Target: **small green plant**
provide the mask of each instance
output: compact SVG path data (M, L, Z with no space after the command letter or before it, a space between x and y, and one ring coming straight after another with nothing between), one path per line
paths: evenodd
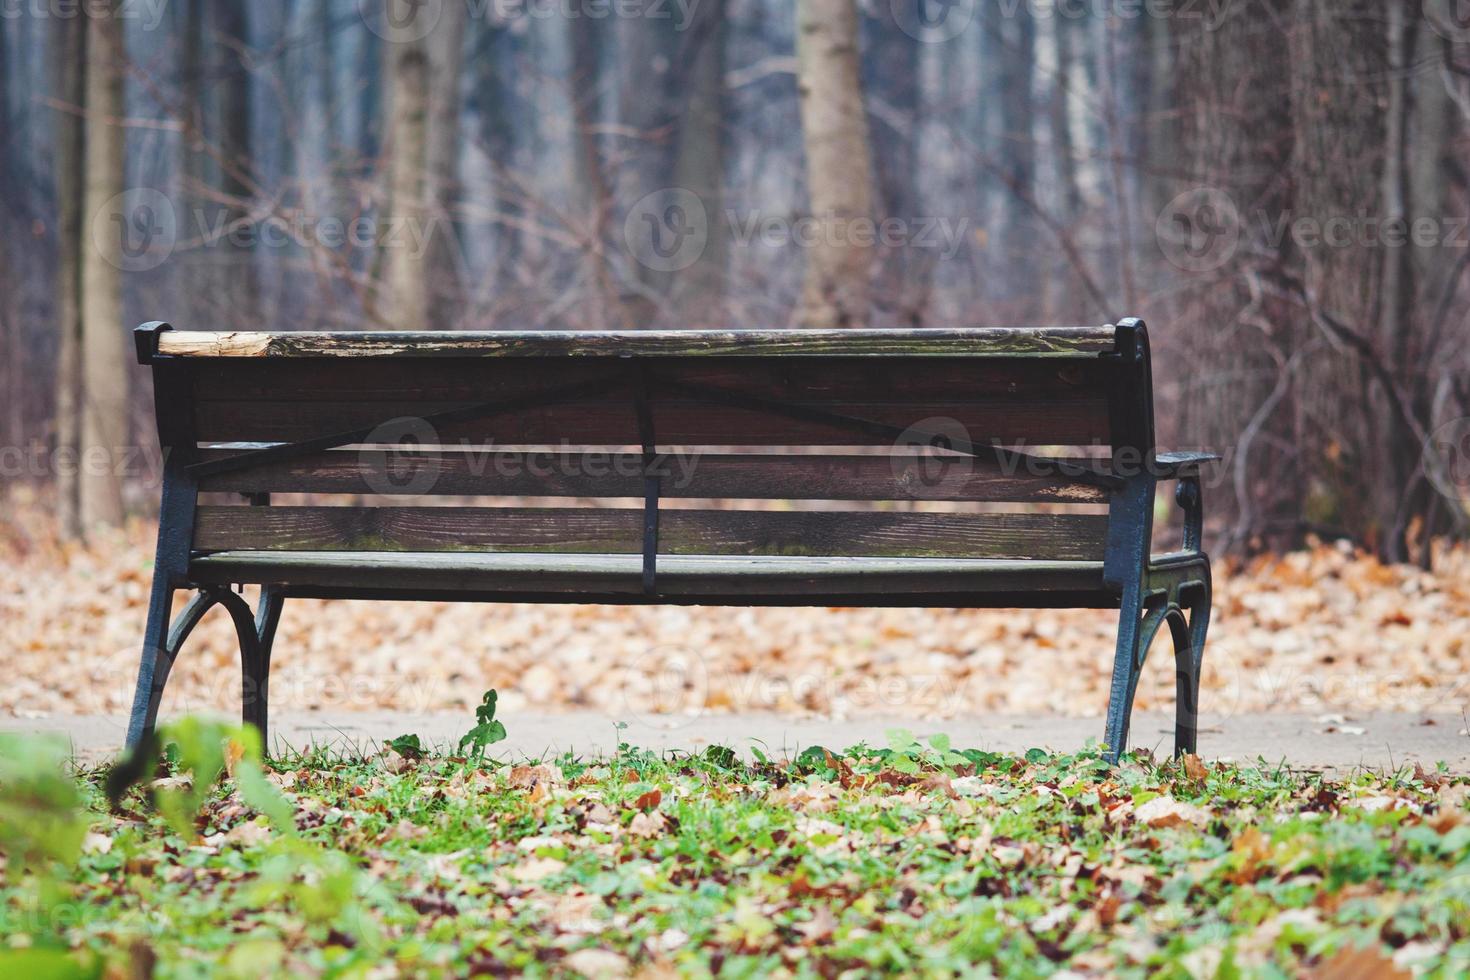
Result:
M889 745L886 761L897 772L914 775L925 769L951 769L969 764L971 760L966 756L952 750L951 740L948 735L938 734L929 737L927 747L910 731L903 729L892 729L885 732Z
M477 724L459 741L459 751L465 752L468 747L470 756L477 760L482 758L487 747L507 738L507 732L503 724L495 719L498 692L492 688L484 694L482 702L476 709Z
M407 760L414 761L424 758L426 753L418 734L404 734L390 740L385 745Z
M191 837L199 813L220 777L229 771L244 802L266 816L283 834L295 833L294 811L265 777L262 765L261 741L258 730L250 726L233 725L187 717L170 724L129 751L108 774L105 789L110 804L116 809L130 790L150 779L158 771L160 762L166 759L180 776L150 782L150 794L154 806L180 836Z

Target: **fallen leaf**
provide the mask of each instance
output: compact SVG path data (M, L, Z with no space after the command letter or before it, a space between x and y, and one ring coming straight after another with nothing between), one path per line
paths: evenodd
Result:
M1413 975L1398 968L1393 961L1385 957L1374 948L1361 949L1345 949L1310 971L1307 976L1313 980L1409 980Z
M615 978L627 976L629 972L629 965L627 959L618 953L601 949L582 949L568 955L561 963L568 969L587 978Z
M628 832L638 837L650 838L662 835L668 825L662 813L656 812L638 812L629 824Z
M507 870L507 874L512 878L523 883L534 883L559 873L566 868L566 863L553 858L532 858Z
M1207 811L1196 806L1165 796L1161 796L1150 800L1135 809L1134 816L1136 820L1152 828L1158 829L1185 826L1204 827L1212 817Z

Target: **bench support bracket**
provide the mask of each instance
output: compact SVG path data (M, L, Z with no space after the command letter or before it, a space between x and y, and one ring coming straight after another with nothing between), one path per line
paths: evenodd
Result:
M271 586L263 587L258 610L253 613L243 596L225 587L215 586L199 590L169 626L168 619L175 589L156 583L151 605L126 744L130 750L154 732L164 689L180 650L201 619L216 605L223 606L232 618L240 648L242 669L242 720L259 730L268 750L268 680L272 647L284 601L283 593Z

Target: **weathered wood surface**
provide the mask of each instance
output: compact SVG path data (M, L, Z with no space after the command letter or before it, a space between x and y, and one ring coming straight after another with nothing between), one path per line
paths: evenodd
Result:
M969 514L670 510L661 515L659 539L661 555L736 555L934 557L1059 560L1091 560L1103 557L1108 523L1106 516L1083 514ZM367 552L494 551L564 553L640 553L645 514L639 509L405 507L202 507L197 514L194 548L200 551L324 551Z
M652 399L663 397L662 385L669 381L772 399L840 403L880 400L942 403L982 396L1040 400L1104 388L1108 382L1107 363L1097 359L1076 361L1010 357L977 359L948 357L863 359L822 357L657 358L644 362ZM466 358L429 360L218 360L193 363L195 397L201 401L333 401L398 402L421 400L438 402L502 400L561 390L585 383L606 381L605 393L631 399L634 373L625 366L589 359L524 358L511 361Z
M747 499L1105 503L1108 495L1101 488L1073 482L1052 467L1031 469L1022 461L1006 468L967 457L904 452L887 455L809 455L690 453L659 455L653 471L661 477L661 495L668 498ZM346 493L366 495L524 496L632 498L645 495L642 454L502 451L390 452L379 450L340 450L208 477L201 482L201 490L243 493ZM235 452L213 449L202 454L206 460L230 458ZM1057 466L1083 466L1084 460L1061 460Z
M845 415L902 430L922 424L941 431L958 425L971 442L1052 446L1108 445L1111 429L1102 395L1082 393L1043 401L978 396L963 402L800 403L799 407ZM476 403L415 401L391 402L331 402L242 401L196 403L194 410L195 435L203 442L294 442L336 433L364 430L390 422L469 408ZM665 399L650 406L659 445L722 446L845 446L892 445L892 435L861 432L842 424L796 419L770 411L681 399ZM419 425L427 442L451 445L632 445L640 442L634 401L589 398L434 426Z
M215 358L366 357L607 357L775 355L885 356L992 356L1093 357L1113 350L1115 328L1107 327L862 330L724 330L584 332L564 331L514 332L204 332L168 331L158 335L158 353L169 356Z
M1068 603L1104 606L1101 562L1062 562L941 559L735 557L666 556L660 559L659 594L672 597L724 596L728 598L780 596L851 599L912 594L1003 594L1007 603L1046 604L1048 594L1062 595ZM641 558L634 555L569 555L458 553L225 552L194 559L190 575L202 583L243 583L350 590L372 590L379 593L437 592L446 596L474 590L641 597Z

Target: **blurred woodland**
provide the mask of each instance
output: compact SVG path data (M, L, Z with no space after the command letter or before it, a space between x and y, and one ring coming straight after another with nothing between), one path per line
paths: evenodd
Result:
M72 534L154 506L153 466L120 456L156 445L146 375L134 364L127 327L157 318L191 329L464 329L1092 324L1136 314L1150 321L1158 363L1160 443L1224 455L1210 490L1214 549L1248 552L1293 547L1310 536L1349 538L1390 560L1430 562L1432 537L1470 533L1470 171L1470 22L1456 0L407 0L15 0L0 8L0 439L5 481L40 485ZM67 465L96 448L120 460L108 468Z

